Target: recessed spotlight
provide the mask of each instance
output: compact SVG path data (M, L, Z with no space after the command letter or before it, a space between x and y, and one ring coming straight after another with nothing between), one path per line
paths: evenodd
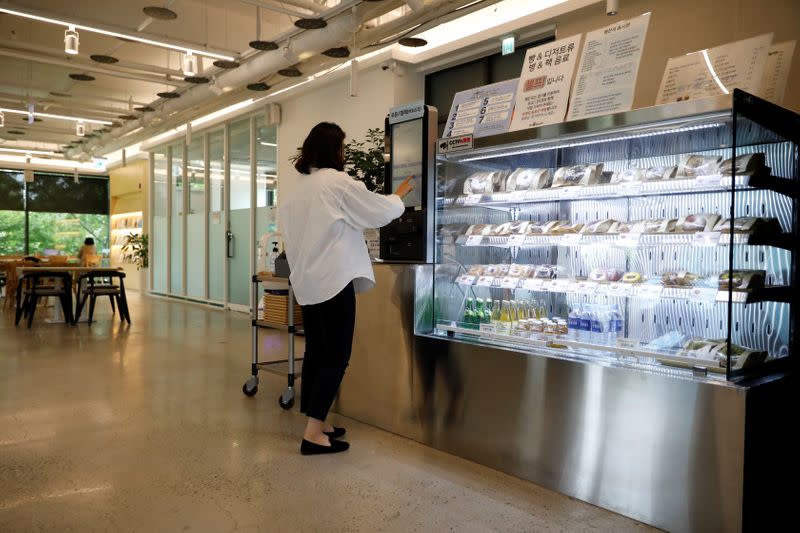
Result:
M297 28L309 30L312 29L321 29L326 27L327 23L324 19L320 18L302 18L295 21L294 24Z
M298 77L302 76L302 72L298 69L294 67L287 68L278 70L278 74L287 77Z
M266 83L262 82L259 82L255 83L251 83L247 85L247 89L253 91L266 91L268 90L272 87Z
M335 47L329 49L322 52L322 54L328 57L337 58L342 58L349 57L351 51L346 47Z
M118 58L106 55L94 54L89 57L93 61L104 64L114 64L119 62Z
M156 94L158 97L166 99L173 99L178 98L182 95L176 92L160 92Z
M239 67L240 65L237 61L220 60L213 61L213 65L219 68L228 69L234 69Z
M148 17L160 20L175 20L178 16L176 12L164 7L154 6L148 6L143 8L143 13Z
M280 46L276 43L271 41L255 40L249 43L249 46L254 49L262 51L268 51L277 50Z
M65 53L71 55L77 55L79 52L79 35L74 26L71 24L65 32L64 42L65 44Z
M422 47L427 45L429 43L425 39L413 37L406 37L401 39L397 42L402 46L413 47Z
M210 79L206 77L198 76L188 76L184 78L184 81L195 84L202 84L209 83Z
M85 74L80 74L72 73L74 74L69 74L69 77L74 80L79 81L94 81L95 77Z
M195 76L198 72L198 63L197 56L193 55L190 51L184 54L182 63L183 67L183 72L184 76L189 77Z
M135 111L144 112L153 112L156 110L150 106L139 106L134 108Z

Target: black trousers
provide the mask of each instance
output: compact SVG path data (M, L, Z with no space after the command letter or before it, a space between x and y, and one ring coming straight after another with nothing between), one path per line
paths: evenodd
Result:
M351 353L355 320L355 293L352 281L333 298L318 304L302 306L303 326L305 331L306 343L303 365L300 410L308 416L320 420L325 420L338 391L348 365Z

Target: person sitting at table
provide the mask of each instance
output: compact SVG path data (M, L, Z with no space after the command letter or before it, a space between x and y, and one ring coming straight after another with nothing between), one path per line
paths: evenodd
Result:
M81 266L88 266L89 258L97 255L97 252L94 239L91 237L87 237L84 241L84 243L79 250L77 256L80 261Z

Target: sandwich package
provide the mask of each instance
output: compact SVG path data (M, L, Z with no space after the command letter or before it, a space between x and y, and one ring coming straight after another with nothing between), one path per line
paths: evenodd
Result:
M498 192L504 190L507 177L509 173L508 171L488 171L484 172L477 172L471 175L464 181L463 194L490 194L494 192Z
M719 156L686 155L682 157L677 169L677 178L695 178L699 176L713 175L718 173L720 164L723 159Z
M554 235L560 235L576 233L580 233L583 227L583 224L577 223L571 223L568 221L559 220L560 221L553 221L547 229L547 233Z
M714 226L713 231L730 232L732 224L734 233L779 233L782 231L779 223L776 218L742 217L736 217L731 225L731 219L722 219Z
M767 356L767 352L754 350L731 343L729 354L727 343L724 339L711 340L695 338L686 342L683 348L678 354L682 356L695 358L715 362L724 368L740 369L757 365L763 362Z
M671 271L669 272L665 272L662 276L662 282L665 287L692 287L699 278L697 275L684 271Z
M585 225L581 228L580 233L585 234L599 234L616 233L619 222L613 219L605 219L603 220L595 221Z
M654 167L650 167L644 171L643 181L653 181L670 180L676 177L678 169L674 166L656 166Z
M552 279L557 277L558 271L558 267L555 265L538 265L535 270L533 274L533 278L546 279Z
M636 168L630 168L620 172L614 172L609 183L614 184L638 182L644 181L645 171L644 169Z
M633 222L617 229L621 233L673 233L675 230L677 221L674 219L648 219Z
M602 178L603 163L599 164L585 165L575 165L567 167L562 167L558 169L553 177L552 184L553 188L572 186L584 186L597 184L601 182Z
M719 290L727 290L730 288L733 290L749 290L763 288L765 282L766 274L766 270L734 270L732 273L729 271L724 272L719 275Z
M594 269L589 273L588 278L589 280L599 282L616 282L622 280L624 273L623 271L615 268L600 267Z
M720 164L719 173L724 176L732 176L734 169L734 165L736 175L751 175L756 173L765 167L765 153L754 153L737 156L739 157L727 159Z
M518 234L526 234L527 227L530 223L527 221L515 221L505 223L495 226L492 232L492 235L497 236L506 236Z
M711 214L691 214L680 218L677 222L674 231L680 233L691 233L711 231L719 220L719 215Z
M488 236L494 234L495 226L491 224L474 224L469 227L464 235L470 236L475 235Z
M549 188L552 183L552 178L549 169L525 168L519 168L510 173L505 184L505 189L507 192L535 190Z

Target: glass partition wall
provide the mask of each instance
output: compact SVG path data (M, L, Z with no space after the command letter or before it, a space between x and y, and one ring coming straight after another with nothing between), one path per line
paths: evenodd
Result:
M183 139L151 150L152 180L152 245L151 286L156 294L204 302L244 311L250 308L250 280L256 266L257 245L261 236L275 231L275 205L277 132L275 125L268 125L263 114L235 119L222 126L192 135L189 144Z

